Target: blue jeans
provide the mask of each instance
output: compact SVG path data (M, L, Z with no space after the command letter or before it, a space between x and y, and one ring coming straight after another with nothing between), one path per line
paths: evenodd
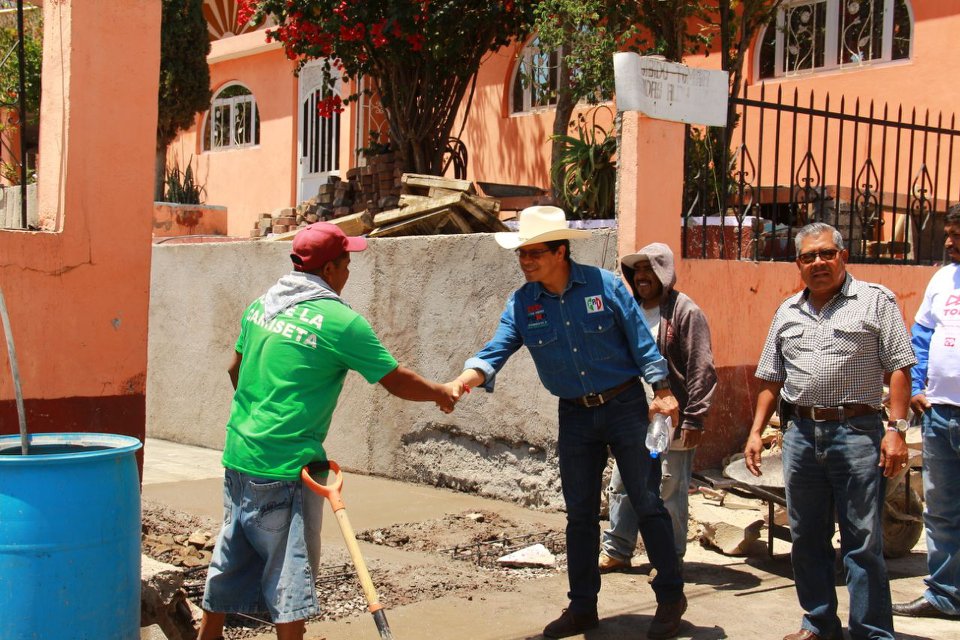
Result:
M960 406L937 404L924 414L922 427L923 441L923 477L925 504L924 520L927 540L929 576L925 580L927 587L924 597L939 610L947 614L960 615Z
M660 483L660 495L671 518L674 535L674 544L677 557L682 560L686 551L689 512L688 490L692 476L693 464L696 448L682 450L670 449L662 460L662 475ZM615 558L626 561L634 555L638 532L637 517L627 496L620 474L618 465L615 465L608 488L608 497L610 520L610 528L603 532L601 546L605 553Z
M297 481L284 481L254 477L226 468L224 484L224 522L216 543L208 572L203 602L204 611L255 614L268 611L274 623L287 623L305 619L319 612L314 580L320 557L320 528L322 524L322 499ZM313 476L322 482L323 474Z
M841 536L841 551L850 603L849 632L854 640L894 638L889 583L883 554L881 518L885 484L879 464L879 446L884 430L879 415L867 415L841 422L835 421L815 422L809 419L791 419L784 434L783 462L787 504L792 540L792 563L799 602L805 613L802 626L824 638L842 637L835 588L835 552L832 545L835 508Z
M560 400L558 451L562 489L567 511L566 539L567 543L570 611L579 614L596 612L600 582L598 563L600 501L603 471L606 466L608 446L617 461L628 496L637 514L639 529L650 560L657 572L652 584L658 602L676 602L683 594L683 582L673 544L673 534L670 518L658 494L659 476L658 465L653 465L645 444L647 405L642 386L636 385L599 407L586 408L567 400Z

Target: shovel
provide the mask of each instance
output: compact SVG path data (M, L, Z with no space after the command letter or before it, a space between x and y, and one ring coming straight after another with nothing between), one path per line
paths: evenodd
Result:
M301 472L301 478L304 484L311 490L329 500L331 506L354 565L368 604L368 610L372 615L380 636L381 640L393 640L385 614L384 607L379 601L378 596L359 548L355 533L349 521L340 493L343 483L342 473L338 465L332 461L326 461L330 471L335 475L334 483L326 485L319 484L311 477L309 465L303 468Z
M0 288L0 320L5 334L8 357L10 365L18 415L22 455L26 456L29 452L29 441L26 423L26 416L16 355L14 347L13 337L6 305L2 290Z

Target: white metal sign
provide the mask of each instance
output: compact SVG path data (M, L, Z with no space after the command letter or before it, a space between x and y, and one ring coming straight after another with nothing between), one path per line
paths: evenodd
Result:
M641 56L632 52L614 53L616 103L619 111L639 111L650 117L665 120L712 126L725 126L728 95L728 72L692 68L682 64L664 61L661 56Z

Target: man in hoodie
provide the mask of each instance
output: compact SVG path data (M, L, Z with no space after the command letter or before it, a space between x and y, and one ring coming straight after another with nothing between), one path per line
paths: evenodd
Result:
M390 393L406 400L435 402L444 412L451 412L463 388L458 384L436 384L401 366L383 346L367 322L339 297L349 277L350 253L366 249L366 238L348 237L335 225L320 221L299 231L293 241L291 259L295 268L250 305L243 314L234 362L228 371L235 390L222 460L225 467L224 520L209 567L199 639L221 639L226 613L270 612L280 640L304 638L304 619L319 613L314 583L319 560L320 527L323 507L322 498L301 486L300 471L306 465L327 460L323 446L347 371L355 370L371 383L378 382Z
M653 243L621 260L622 272L643 312L645 321L668 365L670 387L679 404L680 423L666 456L662 460L662 477L659 481L661 496L672 520L676 553L681 562L686 550L688 514L688 487L691 479L694 456L702 435L704 423L717 382L712 353L709 327L704 313L688 296L674 289L676 282L673 253L665 243ZM616 464L608 490L610 526L603 534L599 564L601 571L609 571L630 566L636 545L638 530L637 516L628 498ZM655 475L661 471L660 465L652 465L651 473ZM653 391L645 384L648 397ZM651 478L651 484L659 479Z

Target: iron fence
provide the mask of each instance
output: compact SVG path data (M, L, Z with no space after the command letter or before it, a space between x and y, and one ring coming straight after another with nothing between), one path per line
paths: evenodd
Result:
M683 257L786 261L795 259L794 235L802 225L816 221L828 222L842 232L853 263L934 264L943 261L943 226L939 217L953 203L960 201L960 181L952 177L955 161L960 162L956 116L888 107L841 99L837 110L832 110L829 94L819 103L812 91L802 103L798 90L785 100L780 86L774 100L767 100L765 86L761 86L759 98L732 98L739 119L736 128L691 129L688 138L682 238Z
M38 32L42 23L41 7L18 0L0 0L0 39L4 44L0 57L0 140L0 228L37 230L35 202L28 202L32 184L36 179L36 162L39 134L38 110L39 92L40 39ZM25 26L25 10L37 15L28 30ZM28 77L28 67L35 67L37 77ZM31 46L29 57L26 47L28 40ZM11 74L17 79L11 81Z

